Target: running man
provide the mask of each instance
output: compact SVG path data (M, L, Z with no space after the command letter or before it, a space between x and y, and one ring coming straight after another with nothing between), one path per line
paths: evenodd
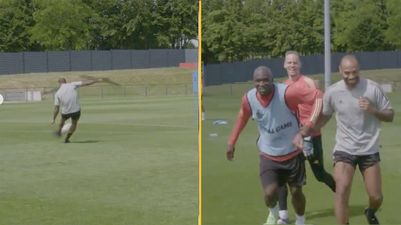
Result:
M392 122L394 115L392 107L388 98L378 84L373 81L359 77L359 63L356 57L352 55L347 55L342 58L339 68L340 73L343 79L330 86L324 95L322 115L316 126L318 128L324 126L329 120L333 114L335 114L337 126L336 133L336 143L333 150L334 168L334 178L336 182L335 205L335 215L338 224L349 224L349 211L348 204L353 178L357 165L363 177L366 189L369 199L369 203L364 212L369 224L380 224L375 214L382 204L383 198L381 186L380 160L379 149L379 138L381 121L388 122Z
M273 76L271 70L267 67L261 66L256 68L253 75L253 79L255 87L246 93L242 98L242 103L236 123L230 137L226 151L226 158L231 161L234 158L235 146L241 132L251 117L256 121L259 132L259 137L257 143L260 154L260 177L264 193L264 200L271 213L265 224L275 224L278 218L278 208L276 207L278 198L278 187L288 184L292 195L292 201L296 214L296 224L305 224L304 212L306 203L302 188L305 183L305 170L304 157L300 148L297 148L293 145L302 142L302 130L299 129L299 122L295 115L298 104L309 104L315 107L315 113L311 113L311 117L309 121L305 126L309 127L313 126L321 109L316 101L317 97L321 93L314 89L297 89L293 86L273 83Z
M309 162L310 166L315 177L319 182L323 182L325 184L335 193L335 182L331 174L328 173L324 168L322 139L320 130L312 132L310 136L304 138L304 145L305 151L304 151L306 158ZM302 65L298 52L294 51L289 51L285 53L284 67L287 72L288 78L284 83L288 85L293 85L300 89L318 89L315 82L310 78L305 76L300 72ZM279 189L279 219L276 224L288 224L289 222L287 204L287 199L288 191L287 186L284 186ZM311 105L305 104L301 104L298 106L299 112L299 117L301 124L308 124L309 116L313 110ZM317 102L322 105L322 100L320 97Z
M57 133L55 134L61 138L61 130L64 125L65 121L71 118L72 122L71 126L65 138L64 143L70 143L70 138L75 131L81 114L81 109L79 101L79 97L77 89L82 86L87 86L104 80L101 78L94 80L79 81L75 82L67 83L65 78L61 78L58 80L59 88L56 93L54 99L54 103L55 107L54 108L53 119L51 123L52 125L54 124L58 114L61 106L61 118Z

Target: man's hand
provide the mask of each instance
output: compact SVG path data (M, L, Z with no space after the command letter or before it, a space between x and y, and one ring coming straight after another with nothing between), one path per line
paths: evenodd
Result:
M364 97L360 97L358 102L360 109L374 116L381 121L388 122L392 122L394 117L394 113L393 109L389 108L389 109L378 110L368 99Z
M54 125L55 121L54 118L51 122L51 125Z
M310 136L306 137L304 137L303 140L303 152L305 157L309 160L313 157L313 144Z
M234 157L235 147L234 145L230 144L228 144L226 152L226 156L227 160L232 161Z
M298 132L293 139L292 142L295 147L299 149L303 149L303 138L301 133L299 132Z
M369 100L368 99L364 97L360 97L358 102L360 109L361 109L367 112L372 113L375 111L375 108L371 105Z

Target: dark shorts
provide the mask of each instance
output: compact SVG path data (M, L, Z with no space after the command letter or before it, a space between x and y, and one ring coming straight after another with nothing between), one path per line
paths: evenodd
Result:
M300 187L306 184L305 161L304 155L300 154L292 159L282 162L277 162L266 158L260 155L260 177L263 188L265 188L271 184L276 183L280 186L286 185Z
M373 166L374 165L379 162L380 162L380 156L378 152L373 154L367 155L352 155L348 153L340 151L336 151L333 155L334 164L337 162L342 162L350 164L355 168L358 165L360 171L363 171L369 167Z
M70 118L73 120L79 120L81 113L82 112L78 111L77 112L66 114L61 114L62 118L65 120L69 119Z

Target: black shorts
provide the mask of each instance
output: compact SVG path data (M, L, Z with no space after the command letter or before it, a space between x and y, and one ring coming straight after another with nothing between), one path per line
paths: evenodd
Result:
M306 184L305 161L304 155L300 154L295 157L289 160L283 162L279 162L268 159L260 155L260 177L263 188L265 188L269 185L276 183L280 186L286 185L300 187Z
M79 120L81 113L82 112L78 111L77 112L66 114L61 114L62 118L65 120L69 119L70 118L73 120Z
M363 171L369 167L370 167L374 165L379 162L380 162L380 156L378 152L373 154L367 155L352 155L348 153L340 151L335 151L333 155L334 164L337 162L342 162L350 164L355 168L358 164L360 172L361 171Z

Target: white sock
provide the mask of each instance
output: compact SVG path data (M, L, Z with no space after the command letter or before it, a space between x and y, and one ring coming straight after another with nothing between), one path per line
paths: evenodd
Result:
M298 225L304 225L305 223L305 219L304 215L301 216L296 214L296 220L295 224Z
M289 216L288 218L288 210L279 210L279 216L281 219L288 220Z
M205 120L205 113L203 111L201 114L201 119L204 120Z

